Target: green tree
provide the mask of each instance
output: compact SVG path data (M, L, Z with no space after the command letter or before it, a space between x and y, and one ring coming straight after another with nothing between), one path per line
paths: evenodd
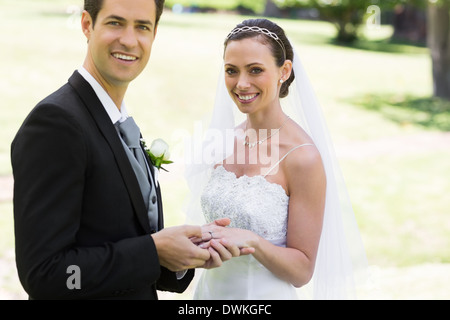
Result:
M233 10L237 8L245 8L257 13L263 13L266 1L267 0L166 0L166 7L172 8L176 4L180 4L186 7L211 8L219 10Z
M427 10L427 40L430 51L432 61L432 65L434 96L450 100L450 0L350 0L274 0L277 5L281 7L295 7L316 8L319 12L322 19L332 22L337 27L337 34L336 39L340 42L352 42L356 40L358 27L363 24L367 10L372 5L376 5L383 12L390 10L399 5L409 5Z
M317 9L320 14L321 19L328 21L334 24L337 30L336 41L341 42L349 43L356 40L358 36L358 28L363 22L367 12L367 8L372 4L372 0L274 0L281 7L294 7L313 8Z

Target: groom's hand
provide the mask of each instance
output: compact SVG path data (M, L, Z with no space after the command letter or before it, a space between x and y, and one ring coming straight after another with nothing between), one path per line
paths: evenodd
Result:
M191 240L191 238L202 237L202 231L200 226L179 226L164 229L152 235L158 254L161 265L174 272L200 267L205 265L205 264L211 257L209 250L195 245Z

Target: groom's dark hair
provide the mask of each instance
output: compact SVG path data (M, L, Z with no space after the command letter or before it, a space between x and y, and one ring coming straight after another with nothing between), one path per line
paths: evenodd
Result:
M84 10L86 10L90 15L93 21L93 25L95 26L99 11L100 11L103 5L104 0L84 0ZM165 0L154 0L156 5L156 25L158 25L161 16L163 12Z
M93 21L94 27L96 22L98 14L101 9L103 5L103 0L85 0L84 3L84 10L86 10L90 15Z

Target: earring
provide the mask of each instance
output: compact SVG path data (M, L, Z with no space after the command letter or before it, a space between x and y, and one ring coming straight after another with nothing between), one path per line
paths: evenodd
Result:
M282 79L280 79L279 83L280 81L280 84L283 84L284 80Z

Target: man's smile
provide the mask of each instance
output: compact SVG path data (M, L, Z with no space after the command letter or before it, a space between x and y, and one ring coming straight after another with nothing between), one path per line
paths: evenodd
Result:
M126 61L134 61L138 60L138 58L134 56L129 55L120 53L113 53L112 56L117 59L119 60Z

